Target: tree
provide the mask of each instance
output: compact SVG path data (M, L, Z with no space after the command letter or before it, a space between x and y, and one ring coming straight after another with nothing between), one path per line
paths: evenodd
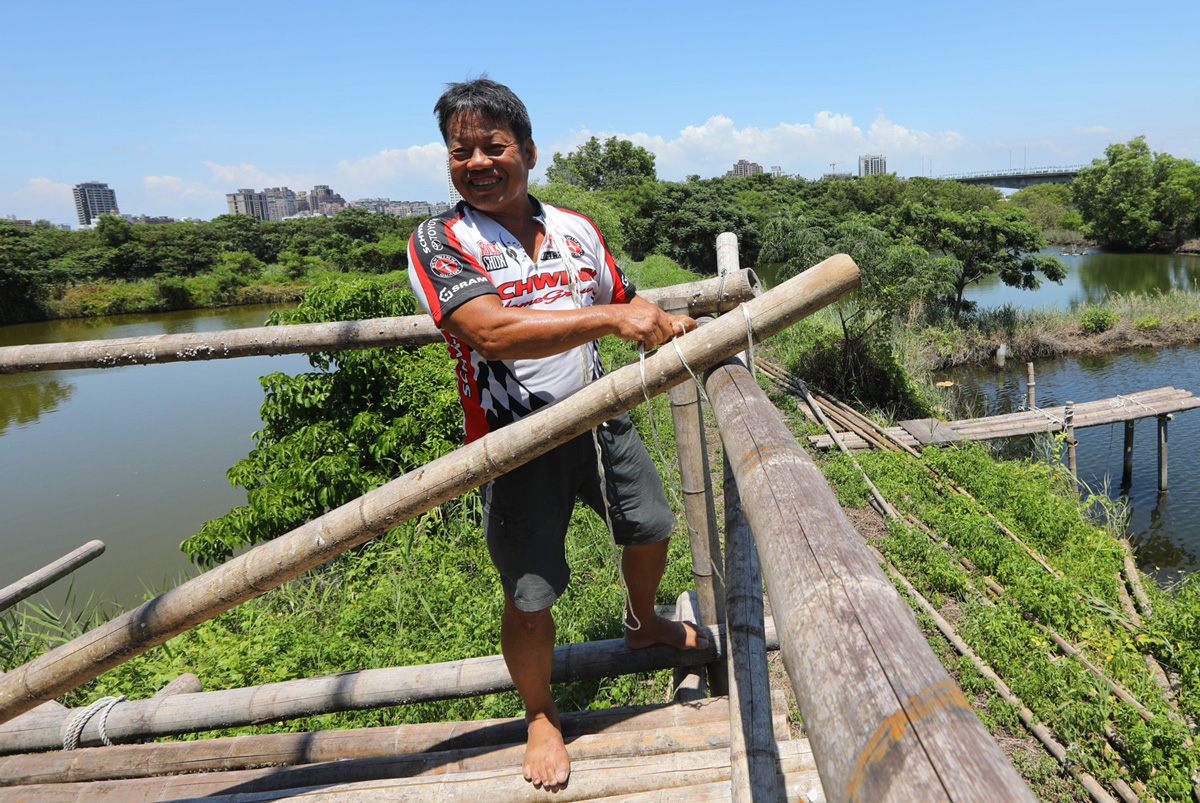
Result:
M1010 197L1008 202L1014 206L1025 210L1031 222L1043 230L1064 228L1061 224L1061 219L1070 209L1070 188L1067 184L1045 183L1034 185L1021 190Z
M535 187L533 191L539 199L555 205L565 206L588 217L599 229L610 251L615 254L623 254L625 250L625 238L620 219L614 209L599 196L572 185L560 183L553 183L548 185Z
M649 151L627 140L611 137L602 144L594 136L566 157L556 152L546 174L549 181L575 185L588 190L597 190L612 187L630 180L656 179L655 156Z
M901 221L904 231L915 242L931 252L939 252L953 259L953 277L950 297L956 322L964 308L963 295L966 287L996 273L1006 285L1035 290L1041 285L1036 273L1059 283L1066 274L1065 268L1054 258L1036 254L1047 244L1020 209L990 207L958 209L909 202L901 211Z
M1170 246L1200 232L1200 169L1194 162L1177 159L1165 153L1153 154L1142 136L1124 144L1116 143L1107 146L1104 160L1098 159L1081 171L1071 185L1071 196L1083 219L1083 234L1098 240L1107 247L1124 250L1145 250L1158 246Z

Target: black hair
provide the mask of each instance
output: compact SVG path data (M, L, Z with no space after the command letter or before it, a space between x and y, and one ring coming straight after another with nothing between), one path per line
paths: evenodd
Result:
M448 83L447 88L435 104L434 110L444 142L449 140L449 126L456 117L465 112L476 112L498 123L507 124L521 145L531 137L531 125L526 107L522 102L508 87L484 77L458 83Z

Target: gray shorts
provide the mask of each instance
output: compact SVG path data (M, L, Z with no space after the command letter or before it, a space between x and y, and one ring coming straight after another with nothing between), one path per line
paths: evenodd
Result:
M519 610L530 612L548 608L565 590L571 575L565 555L565 538L577 495L603 518L604 514L592 435L588 432L481 486L485 532L489 553L501 577L504 592ZM668 538L675 524L659 474L626 413L597 428L603 457L610 512L615 540L620 545L646 545Z

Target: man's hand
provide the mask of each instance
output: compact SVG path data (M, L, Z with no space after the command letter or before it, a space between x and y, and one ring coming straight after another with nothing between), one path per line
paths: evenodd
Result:
M614 308L619 310L618 329L614 334L621 338L639 342L647 352L681 335L693 330L697 327L696 321L687 315L671 315L638 295L629 304Z

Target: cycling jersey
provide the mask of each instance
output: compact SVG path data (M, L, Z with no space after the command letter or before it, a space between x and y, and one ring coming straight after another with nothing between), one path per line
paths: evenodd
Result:
M497 295L505 306L558 311L574 308L567 268L559 249L568 248L579 273L579 289L583 305L627 303L635 296L635 288L618 268L596 226L587 217L566 208L543 204L530 196L534 216L547 230L535 262L506 228L462 201L451 211L425 221L413 232L409 244L409 277L413 292L439 328L443 319L468 300L487 294ZM456 378L464 413L464 427L468 443L580 389L584 385L580 349L584 350L593 380L603 374L596 341L547 358L486 361L468 345L442 329L451 356L456 359Z

